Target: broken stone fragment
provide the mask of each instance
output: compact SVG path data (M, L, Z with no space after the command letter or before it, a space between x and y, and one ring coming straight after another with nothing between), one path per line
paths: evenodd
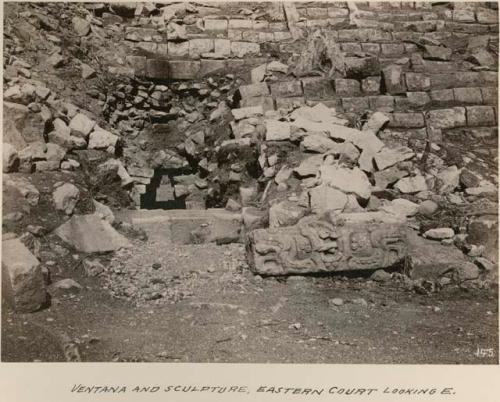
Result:
M280 141L289 140L291 135L291 130L290 123L286 122L282 122L275 120L266 120L266 141Z
M470 280L477 279L479 275L479 269L463 255L461 251L454 247L442 245L441 243L419 237L414 231L408 231L408 265L411 277L415 279L435 280L445 276L460 282Z
M435 229L431 229L427 230L424 234L424 237L427 238L434 240L440 240L452 238L454 236L454 232L453 229L449 228L433 228Z
M310 134L305 136L301 143L301 146L304 151L311 152L324 153L328 151L336 148L339 144L334 141L326 136L326 134Z
M401 262L406 256L406 232L405 221L398 217L379 212L338 214L331 212L319 217L312 215L301 219L297 225L286 227L254 230L248 235L247 246L247 255L252 271L262 275L281 275L343 271L365 269L377 269L389 267Z
M391 167L384 170L378 171L373 174L375 180L375 184L378 189L382 190L386 189L389 185L394 183L398 180L406 176L408 176L408 172L405 170L400 170L396 165Z
M87 36L91 29L90 22L82 18L75 16L72 20L73 28L79 37L80 36Z
M236 212L240 211L242 207L241 206L238 202L231 198L229 198L226 204L225 209L232 212Z
M418 213L428 217L432 216L438 209L439 208L438 204L431 200L426 200L421 203L418 208Z
M348 198L346 194L339 190L323 184L319 186L313 188L309 190L310 202L310 207L312 212L317 214L321 214L331 210L336 211L343 211L348 201Z
M380 210L395 215L400 215L406 217L410 217L415 215L418 211L419 205L408 200L399 198L401 199L394 199L389 203L381 207L380 206Z
M332 165L324 165L319 168L321 182L324 184L340 190L346 193L352 193L363 199L368 200L371 194L371 185L365 173L360 169L356 167L352 169L349 169Z
M9 143L18 151L26 147L29 143L43 140L44 128L45 124L40 114L30 112L29 108L23 105L9 102L3 102L3 142Z
M75 207L79 200L80 191L77 187L70 183L66 183L58 187L57 187L52 196L54 204L56 209L64 212L65 214L70 215L73 213Z
M82 113L77 113L70 122L69 126L71 130L71 134L75 136L83 138L87 138L96 124L96 122L92 120Z
M237 121L248 118L252 117L261 116L263 115L263 111L262 106L255 106L253 107L247 107L236 109L232 109L231 112L235 120Z
M413 151L410 148L402 146L404 147L392 148L383 147L374 157L377 168L381 171L398 163L403 161L408 160L414 157Z
M129 247L130 244L126 238L120 234L106 221L102 219L96 214L91 214L87 215L74 215L66 222L57 228L55 232L60 238L80 252L91 253L95 253L113 251L123 247Z
M459 185L460 177L460 169L456 168L458 167L454 165L442 170L437 174L436 178L436 182L437 192L440 194L447 194L452 192Z
M277 227L290 226L296 224L306 213L306 209L299 206L296 203L286 200L275 204L270 207L269 212L269 228Z
M14 179L9 179L5 180L4 185L10 187L14 188L16 190L27 200L28 204L32 206L36 206L39 202L40 194L37 188L26 178L18 177ZM8 191L7 189L3 191Z
M452 50L443 46L438 46L426 45L425 48L424 56L423 54L424 59L436 60L445 61L451 60L452 52Z
M105 268L98 260L94 260L86 259L83 261L83 265L84 271L86 276L90 277L94 277L98 276L104 272Z
M268 222L268 212L259 209L254 207L243 207L241 215L242 216L243 224L246 230L249 231L267 226Z
M319 168L323 163L323 155L316 155L309 157L302 161L298 167L293 170L300 178L304 178L314 176L318 173Z
M82 78L85 79L89 79L95 77L96 73L96 72L93 68L88 65L84 63L82 63L81 66L81 70Z
M93 200L94 207L95 209L95 213L103 219L110 223L111 224L115 221L115 217L111 209L107 206L95 200Z
M67 278L58 281L52 284L48 287L48 291L52 296L56 296L62 294L66 294L75 293L79 292L83 287L78 283L72 279Z
M17 238L2 241L2 297L17 311L21 313L27 313L39 310L47 302L47 297L46 288L41 268L38 260L22 242Z
M379 130L383 128L390 120L388 116L385 114L381 112L374 112L370 117L367 122L363 125L363 131L368 131L374 134L377 134Z
M110 147L115 148L118 142L119 138L118 136L107 131L103 129L98 126L96 126L94 130L89 136L88 149L101 149L105 150Z
M49 58L48 56L47 63L49 64L55 68L61 67L64 63L65 62L65 58L59 53L55 52L57 53L53 53Z
M425 178L421 175L415 175L417 176L401 178L397 183L393 186L402 193L407 194L412 194L429 190Z
M3 173L9 173L17 171L19 167L19 157L17 152L15 148L10 144L4 142L2 151L3 157Z

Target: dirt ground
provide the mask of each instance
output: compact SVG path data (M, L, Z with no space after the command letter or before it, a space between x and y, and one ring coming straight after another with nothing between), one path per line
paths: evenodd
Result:
M162 243L148 242L134 245L133 251L124 251L109 259L105 273L97 278L83 277L80 266L74 271L61 273L77 280L84 287L80 291L53 298L51 307L34 314L16 315L5 305L2 314L2 361L66 361L65 355L77 345L82 361L285 363L379 363L426 364L498 364L498 295L496 290L451 288L427 295L421 295L404 289L396 278L380 284L367 278L319 277L262 278L253 274L244 266L244 250L242 245L175 245L166 241ZM335 305L331 299L342 299L343 305Z

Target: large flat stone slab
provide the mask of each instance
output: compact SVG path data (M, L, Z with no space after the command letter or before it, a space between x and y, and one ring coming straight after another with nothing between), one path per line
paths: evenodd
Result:
M479 268L463 254L460 250L453 246L444 245L437 241L428 240L418 236L414 231L408 233L408 262L411 277L417 279L436 280L444 276L449 276L459 282L469 280L473 280L479 277Z
M239 233L242 223L242 219L241 214L221 209L216 208L204 210L186 210L182 209L162 210L137 210L121 211L116 214L119 220L130 222L135 226L145 230L149 239L158 241L168 239L177 244L187 244L203 242L213 242L235 234Z
M372 270L390 267L404 260L407 251L406 238L406 224L403 218L379 212L348 213L338 214L330 212L319 217L311 216L304 218L296 225L288 227L255 230L249 234L247 242L247 257L252 271L264 275L280 275L362 270Z
M129 241L112 227L110 223L100 217L96 214L91 214L87 215L76 215L60 226L54 231L58 236L67 243L74 247L77 251L89 253L94 253L114 251L120 248L130 246Z
M44 281L39 261L18 238L2 241L2 296L16 311L25 313L29 312L33 312L41 308L45 303L47 299L46 287Z

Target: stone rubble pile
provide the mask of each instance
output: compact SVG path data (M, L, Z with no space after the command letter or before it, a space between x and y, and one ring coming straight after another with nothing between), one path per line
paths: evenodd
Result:
M4 228L13 233L5 238L22 257L22 267L6 260L7 292L24 311L39 309L46 289L31 292L42 276L44 286L57 265L68 265L69 248L82 254L107 252L130 246L123 233L137 235L133 226L118 221L110 207L206 210L223 207L239 218L211 233L204 221L179 232L186 241L229 243L247 238L252 269L266 275L340 270L334 259L350 256L354 268L388 268L407 259L415 277L436 279L441 283L495 277L498 245L497 233L498 178L495 169L498 114L498 12L496 3L356 2L288 4L246 3L231 5L192 3L50 3L6 6L4 51L3 166L5 190L20 201L4 213ZM390 239L379 234L385 220L399 222L390 228L411 228L408 233L396 230ZM97 259L83 265L88 272L103 272ZM46 214L50 217L38 221L36 214ZM373 216L374 222L357 225ZM24 300L25 288L33 297Z

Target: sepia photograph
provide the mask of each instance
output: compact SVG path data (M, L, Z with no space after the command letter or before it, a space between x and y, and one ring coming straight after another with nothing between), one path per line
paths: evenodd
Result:
M498 365L498 108L499 20L498 2L413 1L307 2L39 2L5 1L3 7L3 83L1 309L1 362L57 362ZM75 383L69 391L94 393L88 384ZM263 384L262 393L284 393Z

